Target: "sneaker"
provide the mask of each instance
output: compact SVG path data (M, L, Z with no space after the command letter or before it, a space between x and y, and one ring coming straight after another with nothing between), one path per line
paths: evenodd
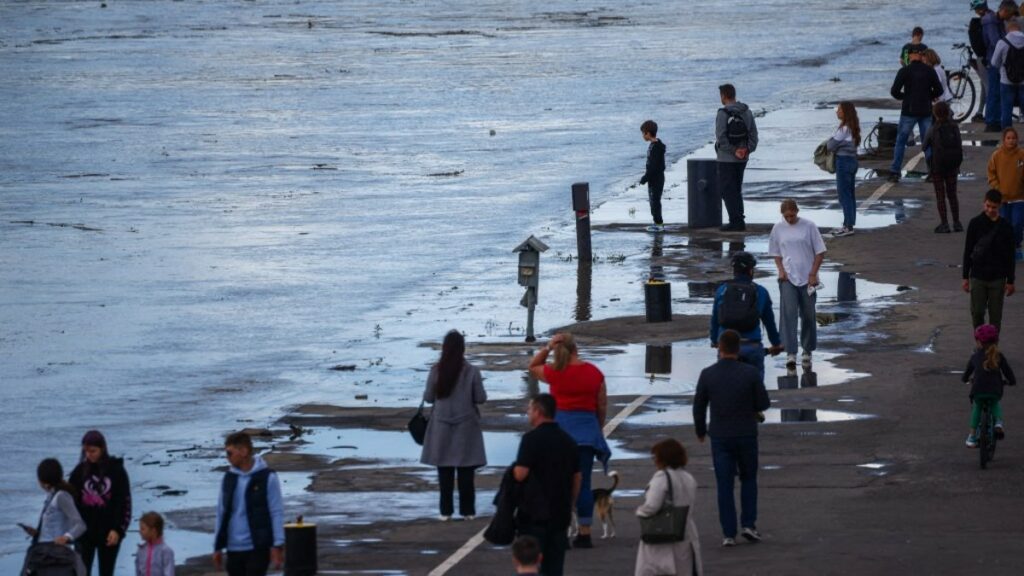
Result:
M723 539L722 546L725 547L732 547L736 546L736 542L734 538L728 538L728 537Z
M451 521L452 517L451 515L440 515L438 519L442 522L447 522Z
M942 223L934 228L934 233L950 233L951 230L947 223Z
M750 527L744 527L742 530L741 535L746 539L751 542L758 542L762 540L760 533L754 528Z
M810 365L812 361L812 355L810 351L804 351L801 358L803 366L804 365Z
M463 520L466 521L471 521L475 520L476 516L474 515L465 515L467 516L463 516Z
M795 367L797 363L796 360L796 354L789 354L787 355L786 366L789 367Z
M665 231L664 230L664 226L662 225L654 224L656 225L651 225L646 228L646 231L649 232L656 233Z
M572 542L572 548L577 549L592 549L593 547L592 541L590 535L578 534Z
M975 433L971 433L967 438L965 443L968 448L976 448L978 443L977 437Z
M994 427L994 432L997 439L1002 440L1005 436L1005 432L1003 424L1001 421L997 421Z
M744 223L740 222L741 223L731 223L724 225L720 227L720 231L728 232L741 231L745 231L746 229Z
M888 176L887 181L891 183L899 183L900 179L900 174L896 172L893 172Z
M963 232L963 228L962 224L958 221L955 221L953 227L953 231L956 232Z
M846 227L842 227L833 231L832 236L835 237L842 237L849 236L854 234L854 229Z

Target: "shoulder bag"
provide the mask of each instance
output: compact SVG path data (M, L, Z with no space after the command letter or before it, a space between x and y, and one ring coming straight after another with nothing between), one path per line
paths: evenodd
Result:
M422 401L417 410L417 411L409 421L407 427L409 432L416 444L423 445L428 424L428 418L423 412L424 402Z
M686 525L689 507L674 507L673 502L672 482L667 470L663 470L668 483L668 494L660 510L652 516L639 518L641 531L641 541L650 544L659 544L679 542L685 540Z

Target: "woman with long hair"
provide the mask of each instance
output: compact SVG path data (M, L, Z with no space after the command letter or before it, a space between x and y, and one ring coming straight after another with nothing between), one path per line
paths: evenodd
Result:
M75 504L75 488L65 481L63 469L59 461L53 458L48 458L41 461L37 468L37 479L40 486L47 494L37 527L33 528L25 524L20 525L33 539L22 571L23 575L34 574L37 567L36 561L42 556L47 562L52 562L57 558L72 573L79 575L87 574L80 558L69 545L86 531L86 526L79 514ZM46 551L40 550L36 553L38 547L49 547Z
M576 505L579 533L573 543L573 548L592 548L591 529L594 505L591 489L591 473L595 457L603 463L606 470L610 452L602 432L607 412L607 393L604 376L596 366L579 358L578 348L571 333L558 333L532 359L529 368L531 375L548 384L556 402L556 421L577 443L582 482ZM550 352L554 352L554 360L550 365L547 361Z
M475 518L474 470L487 464L478 406L487 400L480 371L465 360L465 339L459 331L451 330L445 336L439 361L431 368L423 396L424 402L434 404L428 423L420 462L438 467L440 491L440 520L449 521L454 513L454 490L457 478L459 493L459 513L466 521Z
M87 527L86 531L75 543L86 567L86 572L90 574L94 560L98 558L98 576L113 576L121 543L132 520L132 503L129 479L122 459L110 456L104 435L96 430L89 430L82 438L81 461L72 472L69 481L76 491L76 502L79 512Z
M843 225L832 232L833 237L849 236L853 234L856 221L856 206L855 185L856 173L859 168L857 150L861 140L861 129L856 109L852 102L842 100L836 108L836 115L839 121L839 125L832 137L827 142L827 149L835 154L835 171L838 197L843 213Z

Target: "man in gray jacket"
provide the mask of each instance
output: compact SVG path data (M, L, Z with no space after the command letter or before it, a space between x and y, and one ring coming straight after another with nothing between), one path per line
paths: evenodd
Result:
M720 228L724 231L744 231L745 227L742 186L744 172L749 154L755 151L758 143L758 134L753 115L747 105L736 100L736 88L731 84L724 84L719 87L722 106L718 111L716 119L716 137L715 148L717 155L718 183L725 206L728 213L729 223Z
M1000 114L1001 128L1005 129L1012 126L1012 112L1015 102L1019 106L1024 107L1024 79L1019 77L1021 65L1024 58L1024 34L1021 30L1021 18L1012 18L1006 21L1007 35L996 44L990 65L1000 69L1000 83L998 89L1000 93Z

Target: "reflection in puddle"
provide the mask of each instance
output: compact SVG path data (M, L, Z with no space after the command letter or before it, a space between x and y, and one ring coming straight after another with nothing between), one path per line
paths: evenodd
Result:
M796 367L787 367L785 374L777 377L777 386L779 390L806 388L813 388L818 386L818 374L813 370L813 366L801 366L799 375Z
M795 408L771 408L764 413L765 419L764 424L779 424L821 422L842 422L860 420L874 417L872 415L826 410ZM692 405L676 405L672 408L660 410L654 410L631 416L626 422L633 425L650 426L693 425Z

